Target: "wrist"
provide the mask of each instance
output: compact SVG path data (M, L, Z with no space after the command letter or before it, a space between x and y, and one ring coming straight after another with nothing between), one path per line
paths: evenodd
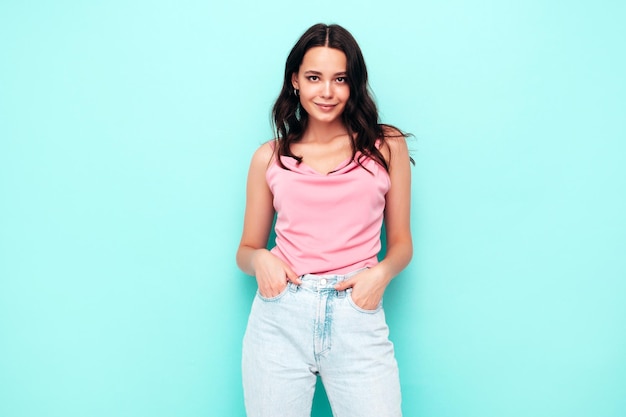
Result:
M395 275L392 269L385 260L383 260L377 264L374 268L376 268L379 275L386 284L387 284L392 280Z
M250 264L254 272L257 268L257 264L259 256L263 256L266 253L271 253L265 248L260 248L262 249L258 249L254 250L250 259Z

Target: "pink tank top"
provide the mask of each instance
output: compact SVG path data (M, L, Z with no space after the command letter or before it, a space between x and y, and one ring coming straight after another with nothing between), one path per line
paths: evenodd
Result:
M319 173L304 163L299 164L291 157L281 157L282 162L288 169L281 168L275 160L266 171L266 179L273 196L273 204L277 214L275 227L276 245L270 251L291 266L296 274L345 274L364 267L371 267L378 262L377 255L381 248L380 236L385 206L385 196L390 187L390 179L386 170L370 158L362 158L363 164L370 172L364 169L353 160L342 163L338 169L327 175Z

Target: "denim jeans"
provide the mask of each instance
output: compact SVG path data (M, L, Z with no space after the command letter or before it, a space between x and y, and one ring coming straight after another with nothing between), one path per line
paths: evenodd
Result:
M317 376L320 376L335 417L401 417L401 400L398 370L393 347L389 339L382 303L374 310L365 310L356 305L351 298L351 289L339 292L332 286L358 272L345 275L304 275L300 286L291 283L278 295L272 298L264 298L258 292L253 303L243 343L242 371L245 404L248 417L301 417L310 416Z

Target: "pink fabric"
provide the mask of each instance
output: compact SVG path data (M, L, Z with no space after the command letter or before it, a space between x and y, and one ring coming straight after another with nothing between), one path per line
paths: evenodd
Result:
M344 274L365 267L371 267L378 262L377 255L381 248L380 235L385 205L385 196L390 186L390 178L384 168L369 158L363 158L363 164L370 172L364 169L354 161L344 161L337 170L327 175L319 173L304 163L298 165L293 158L282 157L282 162L289 170L281 168L277 162L272 163L266 173L266 179L274 198L273 202L277 215L275 227L277 245L270 250L294 269L299 276L307 273L320 274Z

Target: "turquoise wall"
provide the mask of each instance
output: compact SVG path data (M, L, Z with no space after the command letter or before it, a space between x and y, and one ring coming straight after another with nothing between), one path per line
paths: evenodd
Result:
M340 23L350 29L362 45L383 119L412 133L415 255L411 265L389 286L385 304L401 372L406 417L623 417L626 413L626 63L624 50L626 7L619 1L456 1L312 2L112 1L104 2L4 0L0 5L0 417L244 416L239 368L240 346L255 282L237 270L234 260L244 208L244 185L250 156L259 144L270 138L269 109L280 87L283 62L293 43L308 26L319 21ZM316 395L314 417L330 415L322 391Z

